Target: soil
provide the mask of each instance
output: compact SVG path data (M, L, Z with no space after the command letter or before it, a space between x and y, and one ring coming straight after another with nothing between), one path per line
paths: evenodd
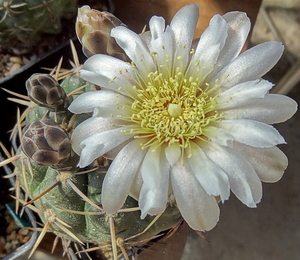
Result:
M20 42L8 48L4 48L0 42L0 80L10 75L15 72L23 66L38 59L41 56L47 53L61 45L67 42L76 35L75 28L76 15L71 19L63 21L62 33L56 35L50 34L44 34L39 42L37 42L35 46L27 46ZM3 169L0 169L0 224L0 259L8 255L30 239L32 232L29 228L25 228L19 227L7 209L7 205L15 200L10 196L15 194L11 189L11 184L7 179L3 179ZM92 8L99 10L106 11L111 8L111 4L110 0L78 0L78 6L88 5ZM49 243L52 247L53 238L49 238L52 242L48 242L48 252L49 250ZM7 143L2 136L1 140L7 145ZM7 121L1 128L6 127ZM0 149L0 155L3 155L1 148Z
M0 231L0 259L13 251L21 245L27 242L31 235L29 230L25 229L19 228L6 208L6 204L13 202L13 199L9 196L11 192L8 191L8 187L10 187L10 184L7 179L3 179L0 183L0 224L1 222Z
M232 195L229 201L222 205L222 215L216 228L207 234L210 243L197 236L195 232L190 232L183 259L188 260L204 259L208 260L223 259L239 260L258 259L272 260L291 259L298 259L300 253L299 248L300 235L299 230L300 223L299 218L299 193L300 175L298 174L299 164L299 147L300 143L299 128L299 120L300 116L299 111L291 120L277 127L286 139L288 145L282 148L290 160L289 167L281 181L275 184L264 184L264 197L257 209L248 209ZM24 54L0 49L0 64L7 64L7 69L3 74L11 72L18 67L17 63L23 64L65 41L75 33L73 29L74 20L69 28L68 37L64 37L66 30L63 35L49 36L48 40L43 40L38 49L31 49ZM4 252L3 248L9 241L12 232L19 228L8 228L15 226L4 205L12 200L8 195L12 193L7 189L11 185L5 180L0 180L0 258ZM300 28L292 24L298 24L299 20L294 23L289 22L288 26L283 25L290 30L282 30L283 37L287 42L287 53L296 54L294 58L299 60L299 48L295 52L294 47L300 46L296 43L290 47L290 40L296 41ZM265 77L273 82L277 82L289 68L289 62L285 56L273 71ZM289 6L287 10L282 7L271 12L279 26L283 24L279 19L284 10L289 12L283 16L282 20L289 21L295 12L300 10L298 3L297 8ZM255 45L266 40L275 40L265 23L256 27L259 29L259 37L253 37L251 42ZM290 94L295 99L299 102L299 83ZM83 4L88 4L98 9L92 2L101 2L89 0L90 1L79 1ZM292 31L292 28L296 28L295 38L284 34ZM284 1L270 0L265 2L279 3L296 2L300 1ZM53 40L50 47L44 44ZM257 19L258 24L261 18ZM268 35L271 38L265 39Z
M1 46L0 42L0 79L10 75L25 65L36 60L40 56L54 49L58 46L68 41L75 36L75 28L76 14L74 17L68 20L63 20L63 27L61 33L56 35L52 34L43 34L40 41L33 46L29 46L25 45L21 42L17 42L15 45L7 47ZM78 0L78 6L88 5L92 8L99 10L106 11L112 9L111 0Z

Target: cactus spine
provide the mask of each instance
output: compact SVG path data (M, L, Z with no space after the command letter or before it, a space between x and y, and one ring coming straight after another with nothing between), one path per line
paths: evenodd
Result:
M43 74L34 74L26 83L29 97L38 104L30 102L22 117L27 125L21 135L22 150L20 147L15 156L2 163L1 165L14 161L15 168L14 172L28 200L23 200L17 196L16 200L25 206L29 207L39 215L44 224L43 228L32 252L36 249L46 232L50 230L65 241L71 241L84 245L89 244L90 251L101 249L109 259L117 260L121 255L128 259L127 251L142 246L161 232L176 228L181 221L181 216L176 207L170 207L161 215L155 216L148 216L141 221L137 201L132 198L128 197L122 209L115 215L106 215L101 206L101 189L104 176L109 166L109 162L105 158L100 158L91 165L83 169L75 168L78 160L70 150L68 143L72 130L81 122L91 116L90 114L74 115L67 111L62 104L70 102L83 91L97 87L80 79L76 73L76 68L60 84L56 81L66 72L60 74L59 69L50 76ZM21 127L22 122L18 122L16 129Z
M9 0L11 1L4 0L0 0L0 41L2 46L7 46L12 45L18 41L22 42L26 45L31 45L40 39L42 33L47 33L56 34L60 32L62 28L61 19L67 19L75 15L77 7L77 0Z

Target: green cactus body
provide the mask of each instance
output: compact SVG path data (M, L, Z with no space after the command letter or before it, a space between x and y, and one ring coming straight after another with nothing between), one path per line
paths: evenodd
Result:
M111 239L112 231L109 219L113 219L115 236L125 242L124 246L125 250L134 246L141 246L161 232L176 226L181 220L181 216L176 207L168 207L166 211L154 222L154 216L148 216L142 220L140 218L140 211L136 209L138 205L135 199L128 197L122 209L128 209L135 208L135 210L127 212L120 212L113 216L107 216L101 209L101 194L102 182L109 165L104 166L92 165L86 169L80 169L87 172L78 175L79 168L74 171L61 171L48 167L38 165L31 161L20 148L18 152L20 158L16 164L15 172L19 177L22 187L31 199L38 198L34 203L35 208L46 226L48 223L50 229L58 236L68 240L86 243L93 243L99 246L107 246L109 252L111 249ZM65 79L61 86L68 93L87 83L74 75L69 78ZM47 110L45 107L35 106L30 108L25 122L30 123L39 120L44 116ZM72 117L68 111L62 114L49 113L48 118L56 118L59 125L63 120L67 126ZM76 116L75 122L73 119L73 128L92 115L86 114ZM90 90L95 87L89 83L86 88ZM48 190L43 196L39 197L39 195ZM149 229L147 228L152 221L153 223ZM77 97L74 93L73 97Z
M9 1L5 0L0 0L0 39L1 45L6 46L13 44L17 41L20 41L27 45L31 45L35 42L40 39L42 33L47 33L56 34L60 32L62 27L61 22L62 19L67 19L75 15L77 8L77 0L13 0Z
M109 223L105 214L102 214L100 210L82 199L73 189L68 183L59 183L58 185L35 202L35 206L41 210L52 209L58 218L71 226L70 231L84 243L94 243L104 245L111 240ZM33 178L28 171L26 172L26 176L21 176L23 178L22 185L29 194L31 198L37 197L48 188L57 183L57 176L62 174L49 167L45 167L32 164L34 174ZM150 223L155 218L149 216L141 221L139 210L126 213L120 213L114 216L115 228L116 236L126 239L142 232ZM103 172L107 168L98 168L98 169L88 173L71 177L70 179L76 186L82 192L97 205L101 205L101 187L104 176ZM136 244L145 239L149 239L164 230L169 229L179 221L180 216L176 208L169 208L148 231L139 236L134 238ZM74 241L74 238L71 237L53 223L50 228L58 235ZM137 207L137 203L133 198L128 198L123 208L133 208ZM92 212L99 213L99 215L86 215L67 212L67 210L82 212ZM43 214L41 217L46 224L47 220ZM25 177L27 184L25 184L24 179Z

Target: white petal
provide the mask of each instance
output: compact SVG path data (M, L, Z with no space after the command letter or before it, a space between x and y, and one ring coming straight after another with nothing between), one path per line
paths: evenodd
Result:
M158 36L157 38L152 37L151 41L151 45L153 53L153 57L157 63L157 64L161 65L158 68L161 73L169 73L173 63L174 55L175 43L174 36L173 32L169 26L168 26L163 34Z
M103 116L101 117L113 115L116 117L121 114L121 110L120 104L124 105L130 101L130 99L124 96L113 91L103 89L100 91L94 91L86 92L77 97L71 104L68 109L73 113L77 114L93 112L96 108L100 108L96 116Z
M219 44L214 44L216 45L210 45L201 56L200 59L196 59L195 55L192 59L191 59L189 67L189 71L187 75L187 77L199 78L201 80L198 84L202 84L206 77L214 68L214 64L216 63L220 50Z
M155 189L159 184L160 179L162 174L161 169L162 165L160 159L161 146L157 147L158 148L154 148L153 144L148 150L145 156L145 158L142 165L141 166L141 172L144 184L145 183L147 183L147 186L151 188L151 189Z
M209 25L206 30L202 34L196 49L194 55L191 60L191 65L199 63L199 66L206 69L205 75L201 75L201 77L205 77L209 72L213 70L221 49L223 48L227 35L227 24L223 18L219 15L215 15L210 21Z
M212 45L219 44L220 48L221 49L222 49L225 43L225 41L227 37L227 29L228 27L226 21L219 15L214 15L212 19L210 21L209 25L205 30L201 36L196 50L195 52L195 56L197 57L201 57L207 48L208 48Z
M209 196L203 188L199 183L196 178L186 166L187 168L179 162L171 168L171 182L177 205L183 217L190 227L196 230L202 231L207 230L211 230L215 226L218 221L219 217L219 208L215 199L213 196Z
M125 201L128 195L133 181L143 159L147 149L142 150L140 146L140 140L134 140L125 146L118 154L110 166L108 171L105 176L102 187L102 193L101 198L104 209L106 213L110 214L114 214L121 208Z
M233 136L236 141L252 146L261 148L272 147L278 144L286 143L284 139L275 128L271 126L264 123L252 120L244 119L240 119L236 120L223 120L218 124L220 128L225 129Z
M176 42L179 42L182 46L186 46L187 49L191 49L190 48L193 38L195 29L199 16L199 10L198 5L194 4L188 4L190 5L186 5L179 10L174 16L171 22L170 26L174 32Z
M146 31L141 33L140 32L139 36L144 43L151 52L152 52L151 39L151 33L150 31Z
M249 119L263 122L269 124L279 123L287 120L294 115L297 110L297 103L292 99L286 96L275 94L267 94L264 99L256 99L252 100L251 104L242 104L242 103L237 106L230 107L221 112L226 119Z
M240 83L253 80L259 78L268 72L277 62L281 56L283 52L284 48L281 42L267 42L258 45L246 51L240 55L225 67L216 75L212 79L209 84L213 85L216 81L225 88L228 88Z
M93 117L87 119L81 123L76 127L72 133L71 140L73 150L78 154L81 152L80 143L88 137L98 133L111 130L117 128L115 124L117 123L117 120L108 118Z
M146 45L138 35L129 29L123 26L119 26L111 29L111 36L114 37L119 46L123 49L128 56L135 64L141 73L145 76L147 76L149 72L154 70L154 65L152 57L149 50Z
M230 190L228 178L226 174L222 169L209 159L200 147L192 142L191 143L191 151L192 155L188 159L190 167L197 179L208 194L209 195L220 196L222 201L227 200L230 194Z
M132 186L131 186L129 195L133 198L138 201L138 200L140 193L140 192L143 182L142 178L141 173L139 170L135 177L133 181Z
M237 106L246 104L252 103L253 99L256 98L261 98L265 97L265 96L272 87L273 85L272 83L265 80L256 79L258 80L244 82L234 86L233 87L228 89L221 93L219 95L217 99L217 104L216 108L219 109L229 108Z
M170 166L167 162L164 153L160 147L153 151L151 147L150 147L145 157L141 167L141 172L143 180L143 184L140 193L139 202L139 206L141 209L141 218L143 219L148 214L152 215L156 215L162 213L165 209L167 204L168 198L169 174Z
M153 16L152 16L149 22L149 27L151 32L151 36L152 40L154 40L163 35L165 28L165 21L163 17Z
M247 38L251 25L250 20L245 13L239 12L230 12L223 15L223 19L227 22L228 28L227 32L228 36L226 40L225 44L221 51L217 62L212 73L209 77L210 78L217 74L220 70L235 58L239 54L243 47Z
M203 130L203 135L207 136L211 141L220 144L218 145L231 146L234 139L232 135L227 131L221 128L216 127L212 126L206 126Z
M181 155L181 149L179 145L180 144L175 143L173 144L167 145L169 146L165 148L165 154L166 158L171 166L173 166L179 159Z
M249 207L256 207L256 204L260 202L262 195L262 187L261 182L255 171L249 162L239 155L232 149L228 147L224 147L211 143L206 146L204 150L208 157L225 171L229 179L230 187L232 191L236 196L242 202Z
M194 37L194 33L198 19L199 15L199 10L197 4L189 4L180 9L175 15L172 20L170 26L174 34L176 46L176 52L174 60L174 67L176 70L177 66L182 72L186 67L186 65L189 58L189 54L192 43Z
M155 189L149 189L143 185L141 190L140 193L139 202L139 206L141 209L141 219L144 219L147 215L148 214L152 216L155 215L159 215L157 214L163 213L166 208L168 199L168 195L167 193L168 189L168 185L163 185L158 187Z
M89 58L84 64L83 68L80 72L80 76L84 79L92 83L100 86L106 88L116 91L125 95L129 95L133 94L132 87L135 83L135 71L133 67L129 64L125 62L114 57L100 54L96 54Z
M275 147L269 148L256 148L252 147L239 143L235 142L233 148L251 164L255 170L262 182L276 182L281 179L286 168L287 168L288 162L287 158L283 152L279 148Z
M132 141L130 138L129 140L128 140L113 148L109 151L103 154L103 158L104 157L110 160L113 160L117 155L123 148L126 144Z
M133 134L123 134L122 132L128 130L126 126L107 131L94 134L90 136L84 140L80 143L80 147L82 148L80 156L79 167L85 167L93 162L97 158L104 155L104 154L123 143L133 137Z

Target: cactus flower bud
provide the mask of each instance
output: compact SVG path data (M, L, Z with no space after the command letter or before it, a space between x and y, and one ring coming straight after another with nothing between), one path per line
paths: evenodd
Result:
M57 112L66 111L69 104L68 98L64 90L54 78L48 74L44 74L36 73L31 76L26 82L26 86L29 98L34 102L40 106L45 107L49 110L53 112Z
M28 125L24 128L21 143L22 149L25 154L36 163L43 166L49 166L56 169L61 168L67 167L70 160L73 154L69 137L67 133L61 126L56 123L51 119L44 119L32 123Z
M84 6L79 8L77 17L76 26L76 30L77 36L82 45L83 51L86 56L89 57L95 54L107 54L118 58L124 60L128 60L127 56L121 48L117 44L114 38L110 36L111 29L117 26L127 26L112 14L108 12L101 12L97 10L92 9L88 6Z

